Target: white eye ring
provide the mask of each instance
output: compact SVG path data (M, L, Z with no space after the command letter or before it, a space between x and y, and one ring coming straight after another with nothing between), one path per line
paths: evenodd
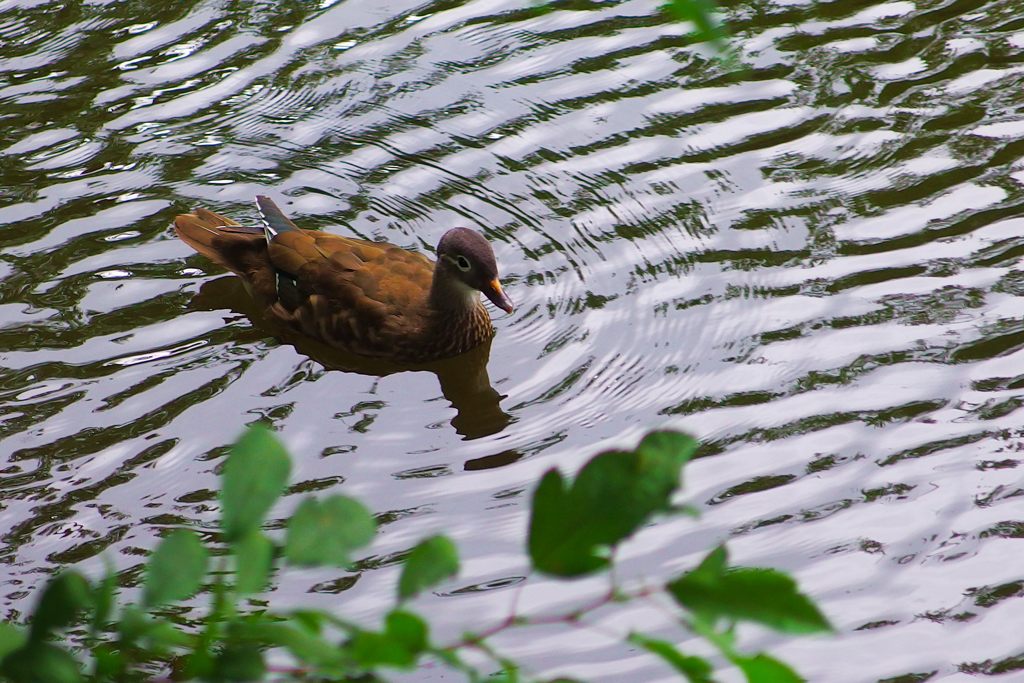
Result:
M471 269L471 265L466 257L460 255L454 260L457 266L462 272L467 272Z

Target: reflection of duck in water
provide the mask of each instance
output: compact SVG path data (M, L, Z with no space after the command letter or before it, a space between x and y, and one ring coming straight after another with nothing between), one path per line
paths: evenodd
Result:
M479 296L480 291L504 311L512 312L513 304L500 288L494 254L485 238L473 230L458 227L445 233L437 247L438 263L386 243L377 243L299 229L268 198L256 198L265 229L248 228L204 209L175 218L175 231L181 239L202 254L241 276L259 311L243 310L255 321L264 320L317 341L294 339L297 348L328 367L381 375L406 369L410 363L437 373L445 395L461 413L453 422L459 432L471 438L501 430L510 419L497 407L498 395L488 382L486 365L493 328ZM467 408L479 413L481 398L502 418L495 423L495 415L473 428L463 419Z

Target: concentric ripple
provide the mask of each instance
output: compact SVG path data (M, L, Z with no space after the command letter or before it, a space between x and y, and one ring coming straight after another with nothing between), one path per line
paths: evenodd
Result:
M325 604L372 621L389 601L402 553L425 533L444 529L460 543L465 568L455 584L421 601L441 638L503 618L515 585L524 611L550 611L602 589L597 580L570 586L530 576L522 545L529 488L549 466L574 467L599 448L665 423L702 437L702 457L688 469L686 498L703 509L702 519L661 521L624 548L622 577L655 579L691 565L710 546L728 538L736 561L791 569L837 625L841 638L777 642L758 632L740 633L748 643L769 646L813 681L936 680L1020 670L1024 572L1016 544L1024 534L1020 475L1024 331L1024 24L1014 3L949 1L728 3L738 69L693 42L649 0L537 5L521 1L255 3L169 0L149 3L0 1L0 497L5 614L18 616L45 575L73 562L96 571L108 555L135 586L141 558L169 526L215 527L217 465L244 424L272 423L297 456L293 487L275 514L283 517L305 491L342 491L365 500L379 515L381 533L356 571L291 573L274 591L280 604ZM299 224L430 252L445 229L459 224L483 231L493 246L516 313L497 314L487 378L500 405L458 399L480 376L347 371L263 322L237 281L175 239L168 226L175 214L199 205L253 223L255 194L272 195ZM676 638L658 611L639 609L593 616L594 630L560 629L503 638L498 646L536 671L606 681L671 680L663 665L606 637L636 625Z

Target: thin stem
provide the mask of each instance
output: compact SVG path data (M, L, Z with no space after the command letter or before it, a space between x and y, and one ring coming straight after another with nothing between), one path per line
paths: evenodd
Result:
M480 673L476 668L462 661L454 651L445 651L433 648L429 648L428 652L447 664L449 666L455 669L463 672L469 676L471 683L477 683L480 679Z
M518 626L528 626L549 625L562 623L573 624L579 621L581 617L611 602L622 599L627 600L646 597L654 593L653 589L646 587L634 594L620 594L613 586L601 597L566 614L561 614L533 617L518 617L513 613L497 625L479 633L471 633L464 635L461 640L441 648L442 651L453 651L462 647L475 646L487 639L510 628Z
M589 630L604 636L612 640L617 640L621 638L621 634L602 627L595 624L588 624L578 620L568 622L569 627L574 627L583 630Z
M532 573L531 571L516 588L514 593L510 610L510 615L514 620L517 611L520 598L525 589L525 587Z
M492 648L484 642L480 641L472 644L471 647L474 647L487 655L506 672L513 671L513 676L510 680L515 680L519 667L512 661L500 655Z
M679 614L670 610L662 603L654 599L654 596L658 591L647 588L645 588L646 593L640 596L649 606L659 611L671 621L675 621L679 619Z
M713 644L727 660L738 665L742 658L733 648L734 637L730 629L724 631L718 631L712 623L701 617L696 615L687 620L681 620L687 627Z
M611 553L609 559L609 581L612 592L614 593L618 584L618 578L616 558L618 546L613 546L611 549Z

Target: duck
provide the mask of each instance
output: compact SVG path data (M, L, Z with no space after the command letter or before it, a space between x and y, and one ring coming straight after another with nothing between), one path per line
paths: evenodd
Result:
M248 227L203 208L176 217L172 225L177 236L195 251L240 276L252 297L268 318L293 331L350 354L405 365L417 365L458 356L492 339L495 330L480 294L509 315L514 311L514 304L501 288L495 256L489 242L480 232L460 226L446 231L437 246L436 262L419 253L388 244L298 228L269 197L259 195L255 200L263 227Z

